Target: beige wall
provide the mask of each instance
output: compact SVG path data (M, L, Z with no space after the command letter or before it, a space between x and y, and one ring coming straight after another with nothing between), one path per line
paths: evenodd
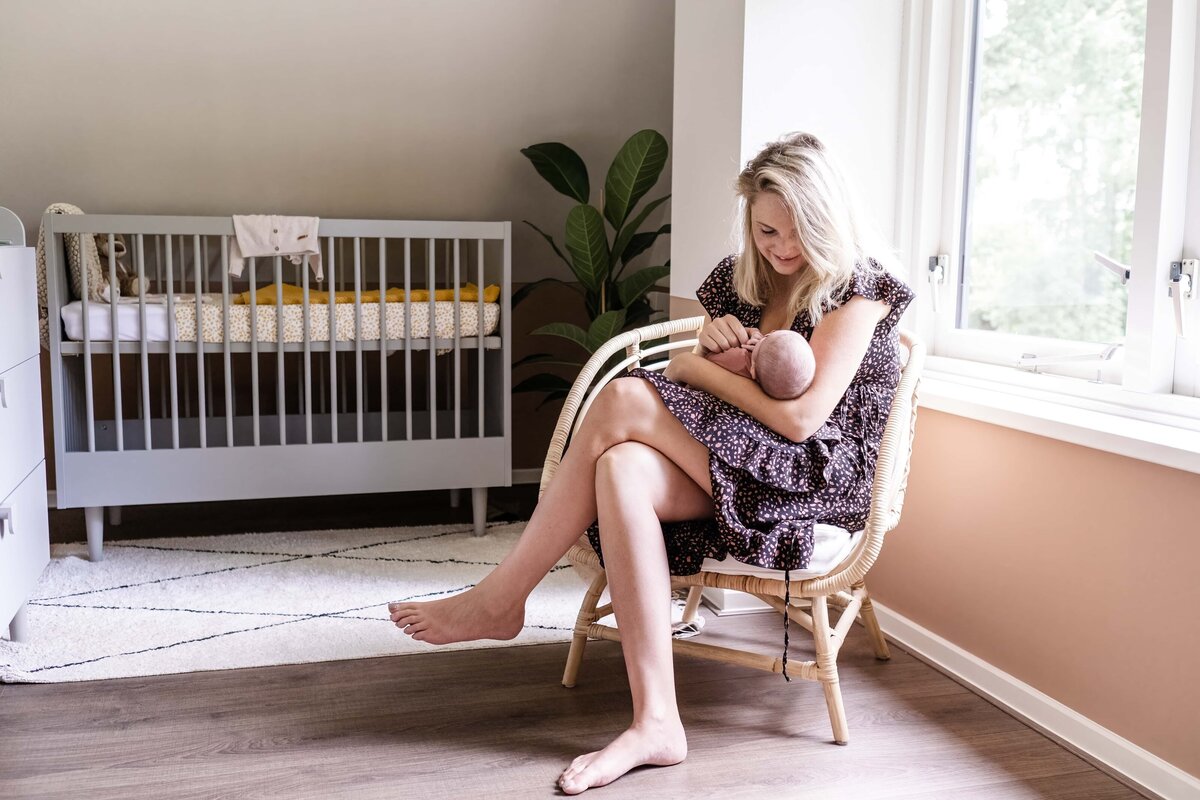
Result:
M609 162L623 140L639 128L652 127L671 137L674 4L669 0L511 0L375 1L213 0L209 2L5 0L0 66L5 114L0 131L0 204L16 210L33 237L41 211L52 201L72 202L91 212L218 215L271 211L337 217L514 220L514 279L521 281L566 270L521 219L529 219L559 235L571 201L552 191L518 152L522 146L555 139L573 145L589 164L596 203Z
M563 141L576 149L589 165L593 203L600 204L606 169L624 139L647 126L672 136L673 0L513 0L371 1L229 0L193 3L136 0L84 3L55 0L5 0L0 68L5 114L0 130L0 203L19 213L33 242L42 210L51 202L68 201L94 213L220 215L269 211L335 217L513 220L513 279L519 283L547 276L570 277L547 245L520 220L531 220L560 240L570 201L549 188L518 150L539 141ZM529 394L514 400L514 467L540 466L554 421ZM525 334L547 320L582 321L583 310L551 292L531 299L514 313L514 358L536 349L556 349ZM665 262L669 247L666 237L648 254L646 263ZM670 163L654 195L670 186ZM650 221L656 225L669 218L669 204Z
M1189 773L1200 776L1200 682L1196 678L1200 655L1200 582L1195 577L1200 558L1200 529L1196 509L1200 476L934 411L921 410L908 494L900 526L890 536L868 583L883 604Z

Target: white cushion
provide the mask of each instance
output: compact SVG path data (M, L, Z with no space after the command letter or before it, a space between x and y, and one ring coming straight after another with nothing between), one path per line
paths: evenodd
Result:
M850 532L843 528L826 524L815 524L813 538L813 550L808 569L792 570L790 576L792 580L820 577L838 566L852 551L863 531ZM739 561L728 555L724 560L705 559L702 566L703 571L734 575L741 575L783 580L785 572L751 565Z

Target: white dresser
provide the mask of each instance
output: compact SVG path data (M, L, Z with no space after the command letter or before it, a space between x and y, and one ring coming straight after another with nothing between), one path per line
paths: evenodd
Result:
M49 559L47 492L42 424L41 383L33 248L0 246L0 627L7 623L14 642L28 637L24 606Z

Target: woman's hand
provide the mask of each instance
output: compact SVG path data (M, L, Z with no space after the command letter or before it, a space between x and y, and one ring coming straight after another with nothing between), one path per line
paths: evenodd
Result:
M749 335L746 329L735 315L727 315L712 321L702 329L698 337L700 345L708 352L722 352L740 346L748 341Z

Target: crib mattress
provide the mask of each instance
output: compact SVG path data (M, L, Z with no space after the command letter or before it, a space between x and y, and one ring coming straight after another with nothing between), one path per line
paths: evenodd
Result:
M205 343L224 342L224 315L220 295L209 294L200 305L200 325ZM150 296L145 303L146 339L151 342L169 341L168 307L163 296ZM174 308L175 341L196 342L197 317L194 297L177 299ZM141 341L142 332L139 302L118 301L117 312L118 339L122 341ZM90 340L112 340L110 304L88 302L88 332ZM250 305L230 305L229 310L229 342L250 342L252 337ZM282 306L283 342L299 343L304 341L303 305ZM277 308L273 305L260 305L255 308L256 335L259 342L277 342ZM436 301L433 307L433 329L437 338L453 338L456 330L453 301ZM355 305L351 303L335 304L334 328L337 341L355 341ZM405 339L405 302L387 302L383 316L388 340ZM313 303L309 307L310 341L328 341L330 337L329 305ZM63 307L61 314L67 339L83 341L83 304L78 300ZM380 340L380 308L378 302L360 305L363 341ZM478 336L478 305L474 302L461 302L457 330L460 337ZM430 303L411 303L411 337L427 338L430 331ZM500 311L498 303L484 303L483 335L491 335L497 328Z

